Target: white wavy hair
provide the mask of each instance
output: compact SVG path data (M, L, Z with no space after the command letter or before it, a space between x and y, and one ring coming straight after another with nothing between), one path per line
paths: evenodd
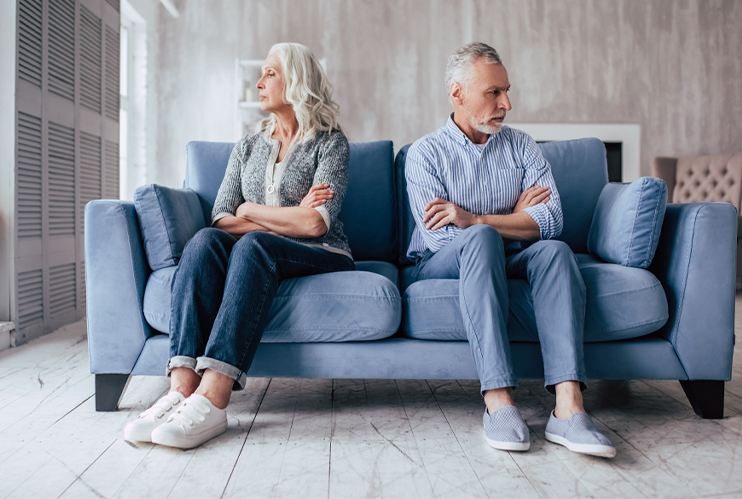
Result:
M283 101L293 107L298 122L300 141L306 141L312 139L318 131L342 131L338 122L339 106L332 99L334 88L319 62L313 54L306 46L296 43L278 43L271 47L269 54L277 52L280 60L283 74L284 84ZM258 122L258 130L262 132L272 129L276 119L275 114Z

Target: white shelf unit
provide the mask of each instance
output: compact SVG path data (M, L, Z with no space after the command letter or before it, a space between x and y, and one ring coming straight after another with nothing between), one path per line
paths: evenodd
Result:
M255 86L261 75L261 70L264 60L250 59L241 59L237 58L235 64L235 97L237 104L235 111L235 140L238 140L253 129L254 125L270 114L260 110L260 103L258 97L258 91ZM326 72L326 61L324 58L319 60L321 66Z
M235 140L237 140L249 132L256 123L269 114L260 110L260 103L258 99L258 91L255 85L260 77L263 60L241 59L236 59L235 66L235 97L237 104L235 116Z

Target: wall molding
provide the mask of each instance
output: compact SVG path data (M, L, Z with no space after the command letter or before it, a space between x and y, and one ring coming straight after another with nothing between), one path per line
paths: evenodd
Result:
M637 124L550 124L514 123L507 126L521 130L529 134L537 141L553 141L570 140L588 137L595 137L604 142L622 142L622 182L632 182L640 177L640 165L641 127Z

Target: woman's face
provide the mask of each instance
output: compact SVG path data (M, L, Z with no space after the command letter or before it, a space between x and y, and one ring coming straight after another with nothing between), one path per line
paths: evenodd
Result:
M277 52L273 52L266 59L262 67L262 75L256 84L259 91L259 98L261 110L274 113L279 112L285 108L292 108L289 104L284 103L283 99L284 81L280 60Z

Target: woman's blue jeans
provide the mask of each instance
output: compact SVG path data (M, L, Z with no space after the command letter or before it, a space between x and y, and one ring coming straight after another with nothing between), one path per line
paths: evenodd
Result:
M355 270L354 260L343 255L297 243L276 235L263 232L251 232L238 239L219 229L206 228L199 231L186 245L173 280L170 331L170 357L167 369L168 376L175 367L188 367L200 374L207 368L233 378L235 390L244 388L248 371L269 318L269 312L281 280L330 272Z

